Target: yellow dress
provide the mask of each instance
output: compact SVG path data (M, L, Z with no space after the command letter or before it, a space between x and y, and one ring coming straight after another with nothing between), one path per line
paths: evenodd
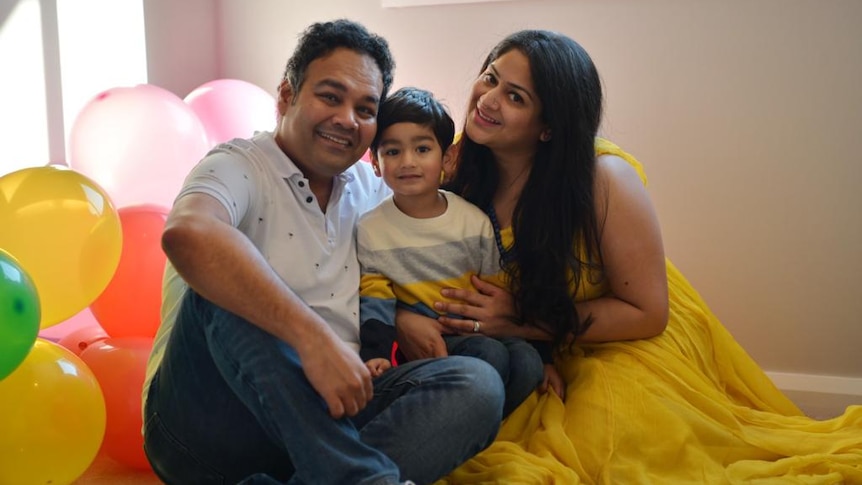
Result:
M568 385L564 403L552 392L540 396L535 392L506 420L492 445L436 484L523 484L721 484L725 483L862 484L862 406L849 406L841 417L823 421L811 420L784 396L720 323L687 280L668 259L669 322L664 334L645 340L579 345L573 354L564 357L557 364ZM618 155L632 164L647 183L640 163L612 143L598 139L596 153Z

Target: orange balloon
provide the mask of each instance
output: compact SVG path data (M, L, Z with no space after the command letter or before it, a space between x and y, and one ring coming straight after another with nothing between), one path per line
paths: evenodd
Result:
M81 353L80 357L92 371L101 386L105 401L106 422L105 435L102 445L102 452L113 459L129 467L139 469L151 469L143 448L142 423L142 389L145 376L146 363L153 344L153 338L108 338L89 346Z
M160 322L161 286L166 257L161 248L161 237L169 209L154 205L139 205L120 208L118 212L122 229L123 245L118 267L104 292L91 304L90 309L106 333L112 337L154 337Z

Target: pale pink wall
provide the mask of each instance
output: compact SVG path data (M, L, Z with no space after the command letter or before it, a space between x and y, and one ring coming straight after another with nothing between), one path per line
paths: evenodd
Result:
M219 25L220 20L218 8L219 2L212 0L144 0L145 28L147 40L148 82L169 90L183 98L195 88L206 82L220 77L222 52L219 43L221 36Z

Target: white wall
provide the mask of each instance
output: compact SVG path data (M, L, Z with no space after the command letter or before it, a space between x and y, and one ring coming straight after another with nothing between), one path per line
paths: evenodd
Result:
M218 1L211 0L143 0L144 7L147 44L148 82L169 90L183 98L197 87L206 82L223 77L220 73L221 67L221 57Z
M604 79L608 99L604 134L644 162L664 233L667 254L698 289L724 324L763 367L771 371L862 378L862 285L857 281L862 272L862 201L862 162L857 146L862 126L862 2L855 0L731 0L720 2L704 0L526 0L383 10L379 0L340 0L309 2L297 0L198 0L182 2L147 0L147 31L171 38L150 40L151 83L178 90L178 96L215 76L245 79L273 92L299 32L311 22L341 17L356 19L388 39L398 64L395 85L417 85L431 90L446 101L460 120L468 86L489 48L507 33L520 28L549 28L569 34L590 51Z

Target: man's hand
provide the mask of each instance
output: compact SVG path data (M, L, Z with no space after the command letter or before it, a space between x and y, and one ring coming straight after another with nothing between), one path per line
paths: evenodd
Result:
M369 370L356 353L345 343L332 335L326 335L304 351L298 350L304 373L313 387L325 401L332 417L337 419L347 416L353 416L363 409L373 396L373 386Z

